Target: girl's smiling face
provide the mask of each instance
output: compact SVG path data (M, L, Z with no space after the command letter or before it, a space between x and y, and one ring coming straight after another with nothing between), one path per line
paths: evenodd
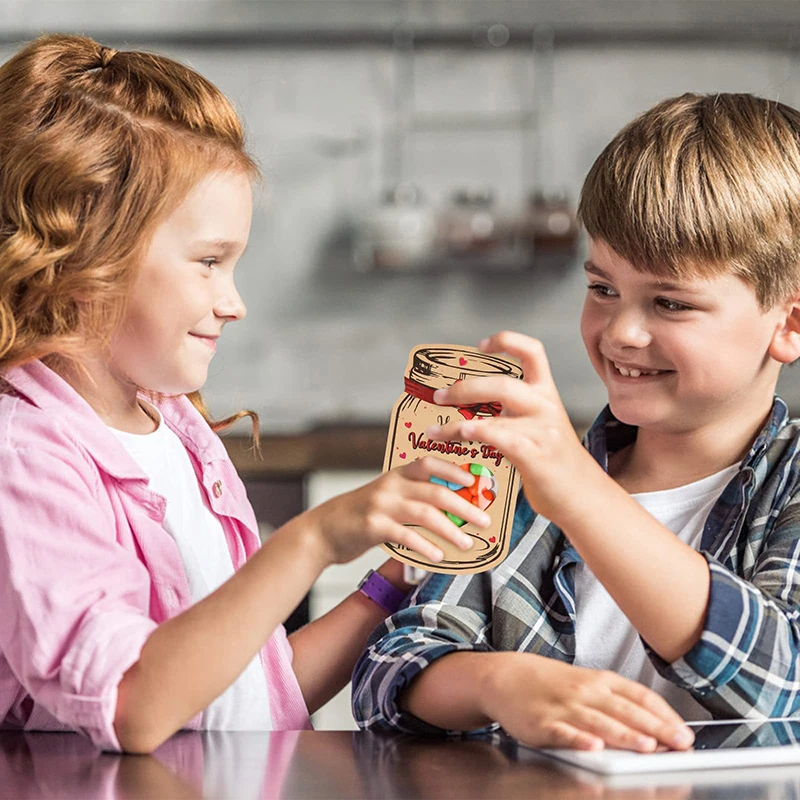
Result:
M626 423L667 433L696 429L771 402L781 365L768 354L776 332L782 328L786 310L779 304L766 312L759 307L753 288L733 274L673 280L638 271L601 240L591 240L589 258L585 265L588 288L581 319L581 336L596 372L607 387L610 407L616 417Z
M246 246L252 217L252 192L248 176L237 172L214 172L202 179L184 200L156 230L139 270L129 298L125 320L114 341L111 362L112 371L145 389L170 394L187 393L199 389L206 381L209 365L216 348L216 342L226 323L243 318L247 311L234 285L234 268Z

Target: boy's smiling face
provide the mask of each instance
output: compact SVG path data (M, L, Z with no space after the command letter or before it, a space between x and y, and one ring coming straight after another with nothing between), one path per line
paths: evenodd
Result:
M735 274L674 280L638 271L601 240L591 240L589 258L585 266L588 288L581 320L581 334L592 364L608 390L610 408L616 417L626 423L667 433L683 432L751 413L763 414L764 405L771 401L781 364L769 355L776 333L783 329L787 311L783 303L763 312L752 288Z

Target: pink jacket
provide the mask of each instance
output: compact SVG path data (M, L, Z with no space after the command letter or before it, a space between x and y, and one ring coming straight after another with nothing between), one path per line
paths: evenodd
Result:
M190 594L177 547L162 525L166 501L148 489L148 479L93 410L71 386L39 361L5 371L6 391L0 395L0 727L33 730L77 730L89 736L99 748L120 750L113 726L118 685L124 672L137 661L144 642L157 625L190 607ZM164 400L159 406L165 421L187 447L211 507L222 522L236 570L260 547L256 521L241 481L222 443L184 396ZM282 625L260 651L269 689L273 727L277 730L310 728L309 716L291 666L292 652ZM197 729L202 718L199 714L185 726Z

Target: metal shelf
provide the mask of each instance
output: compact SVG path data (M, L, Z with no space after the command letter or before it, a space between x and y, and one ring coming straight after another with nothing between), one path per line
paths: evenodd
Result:
M407 24L415 30L417 47L473 45L476 32L491 23L501 23L509 29L508 46L530 46L530 31L537 25L552 29L561 47L613 42L656 44L738 44L796 49L800 27L800 3L795 0L563 0L408 0L402 3L385 0L197 0L190 4L183 0L129 0L125 3L111 3L106 0L0 0L0 40L17 41L35 36L43 30L80 31L105 39L143 42L187 42L210 45L269 46L312 46L391 45L397 24Z
M445 113L415 112L406 123L406 130L416 132L448 132L465 130L472 131L492 131L516 129L534 129L537 124L537 114L533 111L521 112Z

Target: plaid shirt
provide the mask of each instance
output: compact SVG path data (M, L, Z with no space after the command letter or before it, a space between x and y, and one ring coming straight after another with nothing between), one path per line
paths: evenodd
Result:
M687 691L716 718L800 716L800 677L797 672L800 649L800 420L789 420L786 404L776 396L770 417L737 472L713 507L704 526L700 548L710 567L711 585L706 621L701 638L684 656L669 664L643 644L660 675ZM525 651L571 663L575 654L575 616L574 567L582 559L554 523L534 513L521 490L519 495L508 558L493 570L473 575L431 574L407 599L404 607L374 631L353 675L353 712L361 728L435 734L444 732L399 709L397 698L417 674L436 659L454 651ZM617 421L606 407L587 434L583 444L606 470L608 455L634 441L637 429Z

